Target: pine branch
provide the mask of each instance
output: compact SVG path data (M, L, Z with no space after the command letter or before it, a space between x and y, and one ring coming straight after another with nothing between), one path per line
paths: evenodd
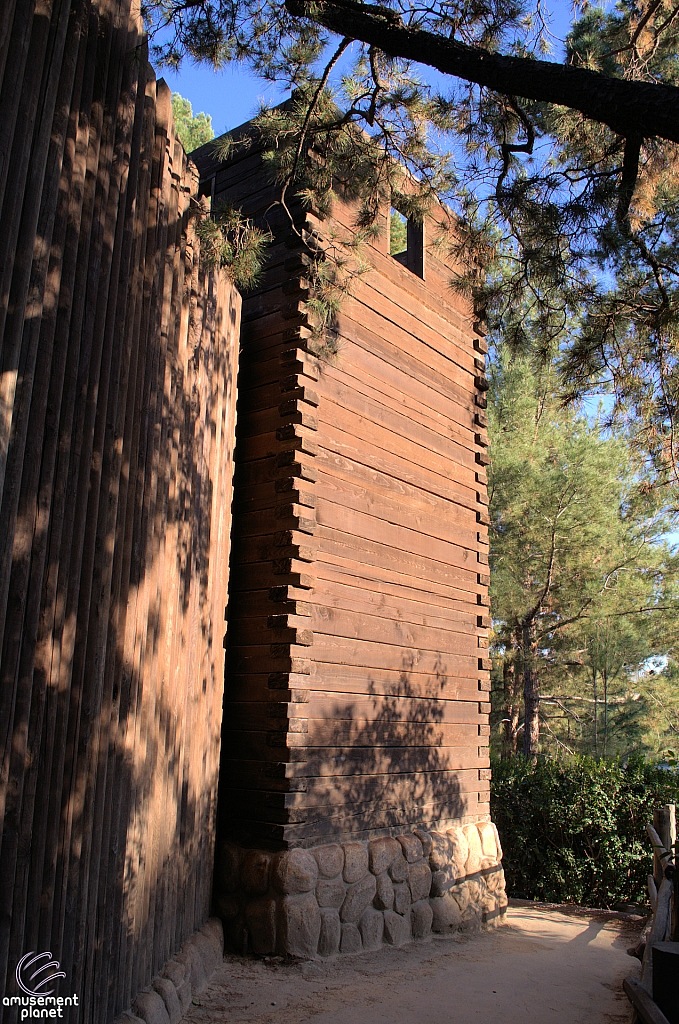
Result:
M408 59L434 67L443 72L506 95L561 105L578 111L588 118L605 125L621 136L658 137L679 143L679 88L662 84L613 78L585 68L490 52L429 31L403 25L397 13L387 8L345 0L285 0L286 9L295 16L308 18L333 32L378 47L390 56Z
M622 171L618 195L618 202L616 210L616 220L621 230L626 237L630 237L632 232L629 217L629 212L638 177L640 156L642 140L641 136L631 135L625 141Z

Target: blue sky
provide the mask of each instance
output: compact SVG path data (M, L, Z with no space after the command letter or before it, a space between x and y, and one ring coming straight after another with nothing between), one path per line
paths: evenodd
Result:
M256 112L261 100L273 105L285 98L285 94L276 85L262 81L238 65L231 65L220 71L215 71L207 64L198 65L185 62L178 73L166 68L157 69L158 77L163 77L173 92L178 92L191 102L194 114L201 112L211 115L214 134L219 135L249 120Z

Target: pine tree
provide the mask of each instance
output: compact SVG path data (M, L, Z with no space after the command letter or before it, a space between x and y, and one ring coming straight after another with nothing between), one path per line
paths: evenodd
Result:
M172 108L176 132L186 152L190 153L200 146L214 138L214 132L212 126L212 117L202 112L194 115L191 102L176 92L172 94Z
M535 370L526 358L511 358L505 353L492 375L489 408L489 428L494 452L489 481L491 529L491 602L494 624L494 652L498 658L507 754L516 748L521 696L523 700L523 752L532 757L539 751L540 707L546 676L557 694L549 700L570 714L564 676L591 673L606 686L629 660L632 638L615 654L611 637L634 633L636 665L656 651L649 627L654 631L665 607L662 597L668 555L660 539L667 520L658 512L657 501L640 486L639 468L626 442L574 408L563 407L555 395L552 369ZM649 634L644 642L640 629Z

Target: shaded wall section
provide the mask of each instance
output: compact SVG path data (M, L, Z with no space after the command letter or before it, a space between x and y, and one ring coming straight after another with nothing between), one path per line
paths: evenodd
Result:
M0 393L0 758L0 989L11 995L16 962L25 952L49 950L67 973L59 992L80 996L80 1021L104 1022L125 1006L209 913L223 684L223 640L229 541L237 343L241 300L230 284L201 270L196 229L198 179L172 129L170 91L154 78L138 18L130 16L130 0L8 0L0 6L0 327L2 334Z
M213 200L242 203L253 218L266 217L275 237L262 286L244 298L234 502L234 539L229 611L221 834L239 844L289 847L457 825L489 818L487 606L488 571L484 343L469 306L449 288L454 269L443 264L432 241L438 233L435 210L422 231L410 225L408 251L397 259L389 255L386 210L382 238L364 251L371 268L343 305L335 330L336 354L312 354L307 250L352 235L352 211L338 203L327 221L292 205L298 234L280 207L256 143L220 166L206 148L195 153L206 191L210 180Z

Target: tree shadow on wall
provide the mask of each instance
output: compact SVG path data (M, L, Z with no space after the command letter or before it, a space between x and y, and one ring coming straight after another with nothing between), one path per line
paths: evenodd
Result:
M319 730L328 748L310 747L305 769L313 779L314 805L310 809L305 827L320 834L354 834L366 830L410 830L413 826L458 819L465 813L465 803L456 769L451 769L450 733L445 711L456 702L443 700L441 696L446 684L445 656L438 653L433 672L427 675L415 672L416 652L403 652L398 680L379 689L373 675L367 677L368 700L364 701L336 702L327 722ZM309 722L309 741L314 742L316 730Z
M326 706L321 720L312 695L310 703L294 705L294 716L308 716L308 733L288 734L295 746L270 752L291 777L274 780L275 764L269 778L263 778L259 788L235 789L228 772L223 770L219 836L247 846L274 848L355 837L410 831L413 827L456 822L468 812L465 788L461 785L459 767L469 763L461 741L455 734L454 709L475 704L443 699L448 677L444 654L436 655L430 672L416 671L419 651L403 651L400 670L391 684L377 683L374 673L366 676L367 695L349 694L342 700L336 692L322 695L322 679L308 679ZM472 748L476 766L476 738L466 746ZM476 721L466 729L476 731Z
M16 695L7 727L11 752L7 809L1 850L0 978L6 973L5 994L14 994L14 964L28 950L50 950L66 973L59 993L78 993L80 1010L69 1010L73 1024L112 1019L209 915L223 676L221 669L230 505L234 334L238 312L232 300L222 307L213 289L203 302L188 277L187 335L173 347L160 331L135 340L141 352L130 372L127 403L118 408L98 380L69 406L67 389L58 414L53 479L45 522L33 529L31 502L18 519L3 655L3 674L16 663ZM31 535L30 574L23 572L20 538ZM82 440L88 412L77 403L91 403L92 437L89 447ZM20 636L16 650L6 640ZM173 311L179 326L182 305Z

